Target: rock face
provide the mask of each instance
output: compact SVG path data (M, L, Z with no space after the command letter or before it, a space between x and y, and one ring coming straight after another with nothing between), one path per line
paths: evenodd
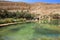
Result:
M60 15L60 4L55 4L43 3L32 3L32 4L21 2L10 2L4 1L0 1L0 10L3 9L5 9L12 12L16 12L18 9L18 11L25 10L25 11L29 10L29 12L36 14L38 14L39 16L39 14L43 15L47 14L48 15L52 13L59 13Z
M27 3L19 2L0 2L0 9L4 9L11 10L21 10L19 9L23 10L21 9L27 9L28 8L28 4Z

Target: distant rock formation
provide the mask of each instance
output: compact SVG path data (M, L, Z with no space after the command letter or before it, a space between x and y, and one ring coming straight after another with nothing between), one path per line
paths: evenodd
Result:
M29 10L29 12L37 14L41 14L42 15L46 14L47 15L51 13L60 13L60 4L55 4L43 3L38 3L40 2L36 3L30 3L18 2L14 2L4 1L0 1L0 10L3 9L10 10L8 11L16 12L18 9L18 11L21 10Z

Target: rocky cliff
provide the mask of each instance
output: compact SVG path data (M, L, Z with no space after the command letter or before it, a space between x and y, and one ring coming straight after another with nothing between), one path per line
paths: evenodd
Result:
M48 14L53 12L57 12L60 13L60 4L55 4L43 3L38 3L40 2L36 3L32 3L28 4L30 3L18 2L10 2L4 1L0 1L0 9L13 10L28 10L32 13L41 14Z

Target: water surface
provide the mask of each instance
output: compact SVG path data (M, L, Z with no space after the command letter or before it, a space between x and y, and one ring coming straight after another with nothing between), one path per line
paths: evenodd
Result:
M59 38L60 36L60 32L59 35L56 31L56 33L51 33L46 31L50 31L50 30L42 28L38 29L37 27L40 27L41 24L33 23L24 23L20 24L12 25L1 28L0 29L0 40L40 40L41 37L41 39L42 40L42 39L45 40L45 38L51 38L52 40L56 38Z

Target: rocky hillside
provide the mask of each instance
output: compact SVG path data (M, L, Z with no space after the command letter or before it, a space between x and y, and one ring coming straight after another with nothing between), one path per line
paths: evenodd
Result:
M1 0L0 5L0 9L2 9L13 10L23 9L27 9L28 8L28 4L23 2L10 2L4 1L2 2Z
M32 13L41 14L48 14L53 12L57 12L60 13L60 4L55 4L43 3L30 3L32 4L21 2L13 2L1 1L0 4L0 9L13 10L28 10Z

